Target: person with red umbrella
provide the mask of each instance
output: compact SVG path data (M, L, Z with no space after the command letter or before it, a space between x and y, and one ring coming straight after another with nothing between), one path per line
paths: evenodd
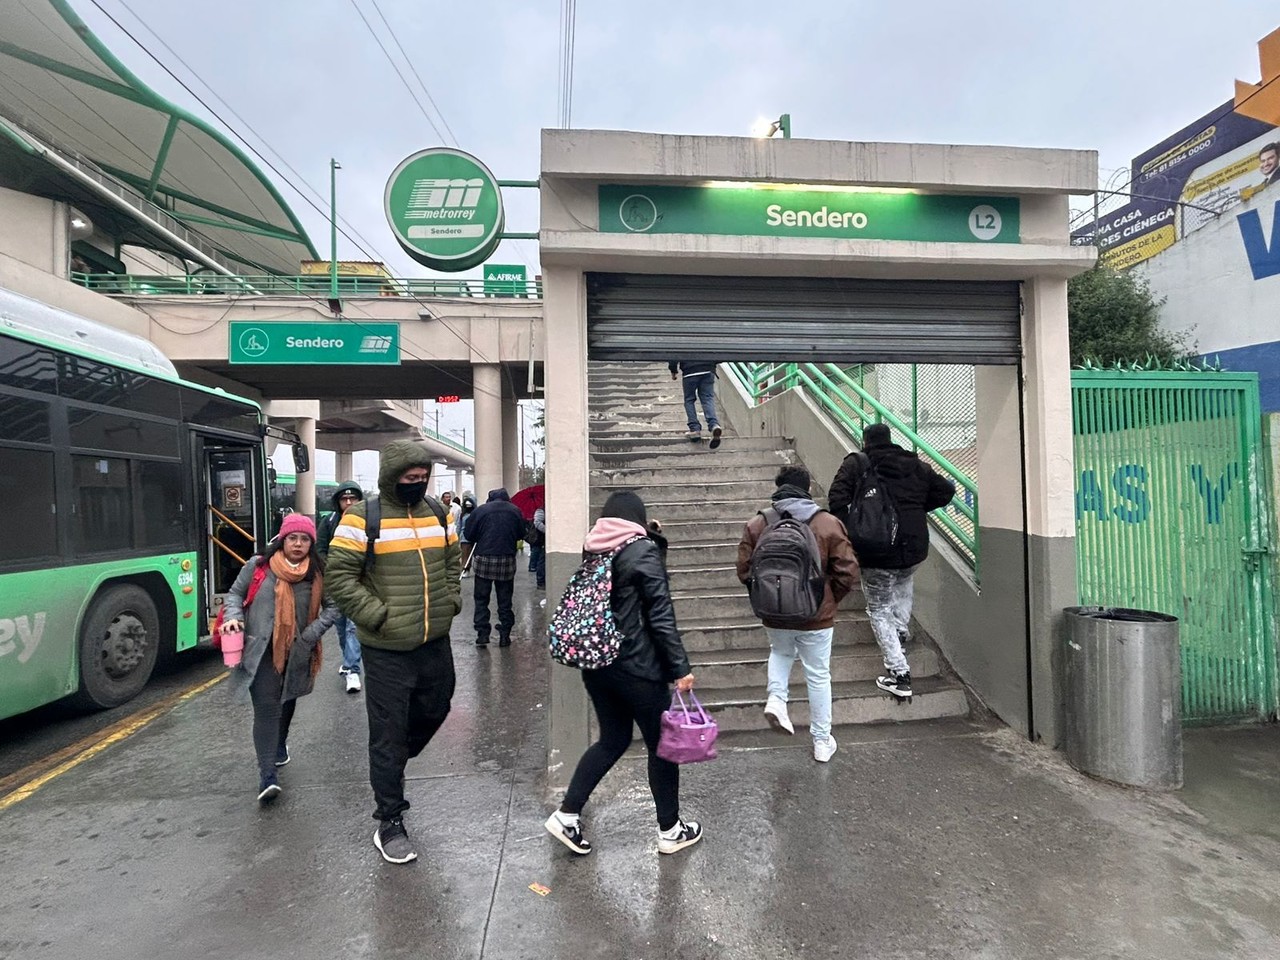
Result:
M546 535L545 512L545 485L539 484L518 490L511 498L511 502L520 508L526 522L525 542L530 545L530 555L529 570L535 574L537 588L545 589L545 551Z

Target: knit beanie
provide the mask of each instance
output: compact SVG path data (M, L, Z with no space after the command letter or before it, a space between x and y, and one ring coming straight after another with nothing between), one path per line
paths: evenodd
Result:
M638 494L631 491L616 491L609 496L604 505L601 512L601 517L612 517L630 521L643 527L647 525L647 515L644 503Z
M874 423L866 427L863 432L864 447L887 445L891 443L891 435L889 425L881 423Z
M316 526L312 519L306 515L298 513L291 513L284 518L278 534L278 539L282 541L291 533L300 533L305 534L314 542L317 538Z

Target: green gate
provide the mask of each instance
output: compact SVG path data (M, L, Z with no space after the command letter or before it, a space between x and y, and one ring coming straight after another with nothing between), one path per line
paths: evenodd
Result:
M1255 373L1084 371L1072 372L1078 580L1080 603L1153 609L1180 618L1184 723L1263 718L1276 711L1276 666L1270 580L1271 509L1268 460L1262 439L1257 377Z

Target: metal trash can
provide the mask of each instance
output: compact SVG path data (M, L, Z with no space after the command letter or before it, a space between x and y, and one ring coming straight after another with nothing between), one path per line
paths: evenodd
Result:
M1152 611L1091 606L1066 608L1068 630L1065 658L1066 695L1065 716L1065 748L1068 761L1081 772L1119 783L1160 790L1180 789L1183 784L1180 647L1177 618Z

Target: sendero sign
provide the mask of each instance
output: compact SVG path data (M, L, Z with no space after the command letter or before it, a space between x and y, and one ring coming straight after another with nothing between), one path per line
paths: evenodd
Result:
M398 365L400 361L400 331L398 322L263 322L231 321L229 325L229 360L231 364L284 365L315 364L361 364Z
M504 211L501 193L496 180L487 167L473 156L453 148L437 147L415 153L399 164L386 185L384 207L388 222L402 248L419 263L441 271L461 271L476 266L492 255L498 244L504 227Z
M913 193L776 189L768 187L690 187L603 185L598 190L600 230L607 233L670 233L844 239L900 240L930 242L1019 243L1019 199L1015 198L917 194Z

